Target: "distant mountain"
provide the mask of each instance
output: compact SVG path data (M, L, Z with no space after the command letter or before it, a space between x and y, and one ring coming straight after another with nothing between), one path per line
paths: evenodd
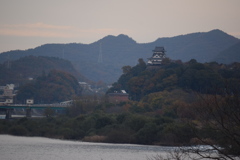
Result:
M8 83L20 84L20 85L25 83L42 75L43 74L47 74L52 70L60 70L69 73L79 80L80 81L89 81L77 71L75 69L71 63L69 61L54 57L46 57L38 56L40 57L32 56L27 56L14 61L6 61L5 63L1 64L0 65L0 85L4 85Z
M168 50L167 55L172 59L179 59L185 62L190 60L191 59L195 59L199 62L208 62L210 61L223 50L239 42L239 39L235 38L236 37L231 36L220 30L212 30L212 31L204 33L194 33L186 35L179 36L171 38L163 39L163 38L156 40L157 44L163 44L166 48Z
M211 61L222 51L239 42L240 40L219 30L213 30L209 32L195 33L168 38L160 38L153 42L147 43L137 43L131 38L125 35L111 36L107 36L91 44L79 44L75 43L69 44L48 44L40 46L36 48L23 51L18 50L6 52L0 54L0 64L9 59L12 60L28 55L43 56L58 57L66 59L72 62L75 67L81 74L94 81L103 81L109 83L116 82L122 73L121 68L126 65L130 65L132 66L137 64L139 58L143 58L145 61L152 56L152 50L157 46L163 46L167 51L166 55L173 60L189 61L191 59L195 59L199 62L207 62Z
M238 44L235 44L232 46L224 50L217 55L213 60L213 61L217 61L219 63L229 64L235 62L240 62L240 42L236 43Z

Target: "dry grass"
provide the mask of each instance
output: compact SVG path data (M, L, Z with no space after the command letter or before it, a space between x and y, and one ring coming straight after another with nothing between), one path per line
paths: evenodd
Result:
M85 136L83 139L83 141L88 142L105 142L107 137L105 136L93 135L95 136Z

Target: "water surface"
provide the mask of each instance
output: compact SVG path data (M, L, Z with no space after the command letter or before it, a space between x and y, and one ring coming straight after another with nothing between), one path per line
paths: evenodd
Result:
M161 153L162 154L166 154L166 151L172 150L175 148L169 147L152 146L144 145L120 144L92 143L75 141L70 141L37 137L22 137L6 135L0 135L0 159L3 160L147 160L147 157L151 157Z

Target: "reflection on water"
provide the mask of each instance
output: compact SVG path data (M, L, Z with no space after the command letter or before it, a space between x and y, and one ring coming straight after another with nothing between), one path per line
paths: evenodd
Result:
M5 135L0 135L0 159L7 160L145 160L149 157L155 156L160 153L165 154L165 152L174 149L170 147L150 146L141 145L119 144L92 143L73 141L69 141L52 139L36 137L21 137Z

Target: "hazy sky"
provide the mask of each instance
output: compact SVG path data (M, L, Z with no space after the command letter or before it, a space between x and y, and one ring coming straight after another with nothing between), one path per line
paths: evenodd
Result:
M114 35L125 34L137 41L139 43L151 42L162 37L169 37L196 32L206 32L215 29L219 29L240 39L240 0L0 0L0 52L11 50L34 48L40 45L48 43L83 43L88 44L98 40L108 35Z

